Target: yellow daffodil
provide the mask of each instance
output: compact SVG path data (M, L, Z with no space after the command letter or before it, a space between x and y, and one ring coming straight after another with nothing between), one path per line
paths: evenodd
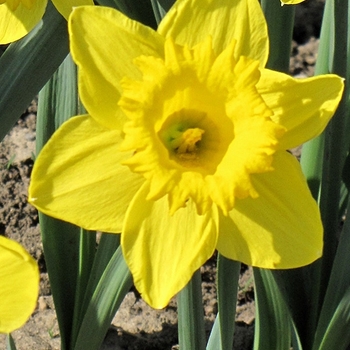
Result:
M298 4L304 1L305 0L281 0L282 5L284 4L291 5Z
M29 201L42 212L92 230L121 233L122 249L137 288L148 303L157 308L164 307L172 296L185 286L195 271L217 250L228 258L264 268L291 268L308 264L321 256L323 231L317 206L311 196L297 160L285 150L301 144L322 132L335 110L342 94L343 80L337 76L331 75L299 80L264 68L268 55L267 27L258 0L179 0L165 17L156 32L112 9L101 7L81 7L73 11L69 23L72 56L79 67L79 83L80 95L89 114L72 118L61 126L43 149L35 163L30 188Z
M17 40L29 33L40 20L44 14L47 3L47 0L0 0L0 44L6 44ZM52 0L58 11L67 19L73 7L83 5L93 5L93 0Z
M31 315L35 308L37 300L39 288L39 272L38 267L35 261L25 250L20 244L4 237L0 236L0 326L0 333L9 333L23 325Z

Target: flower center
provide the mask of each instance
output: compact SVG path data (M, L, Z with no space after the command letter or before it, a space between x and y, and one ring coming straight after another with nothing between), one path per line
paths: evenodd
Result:
M212 48L210 38L191 49L175 44L171 38L167 38L164 46L165 58L140 56L135 61L143 76L141 82L125 78L122 82L123 94L119 102L120 107L129 119L124 125L125 138L122 146L125 151L133 151L131 158L123 162L132 171L143 175L149 186L148 200L156 200L167 195L171 214L185 205L189 199L193 200L199 213L204 213L215 203L226 214L232 209L236 198L258 197L250 178L251 174L273 171L271 164L281 136L285 130L271 120L272 113L258 92L256 85L260 79L259 62L242 55L236 62L233 54L235 47L234 41L217 58Z
M174 134L171 142L171 146L180 160L189 160L194 161L192 160L198 159L198 153L197 155L198 147L197 143L200 142L205 131L199 128L190 128L182 132L183 131L178 131Z
M215 172L216 168L226 151L229 144L233 138L233 126L228 118L221 118L221 126L215 121L213 121L207 113L192 109L186 109L185 108L173 113L167 117L158 133L158 136L168 152L170 160L175 161L177 165L186 170L192 169L203 174L211 174Z

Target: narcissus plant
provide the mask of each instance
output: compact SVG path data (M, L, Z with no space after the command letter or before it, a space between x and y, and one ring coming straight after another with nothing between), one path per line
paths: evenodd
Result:
M128 18L116 10L102 7L79 7L70 15L69 27L72 55L79 68L79 86L81 98L89 114L72 118L61 126L43 149L35 162L29 193L29 201L45 214L71 222L87 229L121 233L121 245L136 286L146 301L155 308L162 308L189 281L193 273L217 250L225 257L263 268L282 269L298 267L311 263L322 255L323 231L318 208L310 193L298 162L287 150L321 134L334 112L343 92L343 80L334 74L301 80L264 68L269 54L267 27L258 0L178 0L155 31Z

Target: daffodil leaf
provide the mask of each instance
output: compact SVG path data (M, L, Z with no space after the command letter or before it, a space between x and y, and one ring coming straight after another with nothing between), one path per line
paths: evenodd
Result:
M46 262L50 280L51 288L54 299L57 317L60 328L62 349L68 349L71 341L74 317L76 290L78 285L79 259L80 228L67 223L54 219L39 212L40 225ZM71 59L67 58L64 63L40 92L37 119L37 153L39 153L41 148L58 126L66 119L78 112L77 107L76 68Z
M113 255L108 264L97 286L89 303L83 320L79 332L76 342L74 346L74 350L95 350L99 348L115 314L126 294L132 286L132 277L122 255L121 248L118 248Z
M88 271L89 275L89 279L84 295L84 299L83 304L81 307L81 322L83 318L93 295L100 280L110 260L118 248L120 243L120 234L113 234L103 233L100 239L91 270Z
M1 140L19 118L23 111L60 65L68 53L68 38L66 26L66 22L50 2L45 14L41 22L26 37L15 43L11 44L2 56L0 60L0 121L1 123L0 138Z
M344 309L349 308L350 296L349 292L350 284L350 276L348 268L348 253L350 249L350 221L348 217L344 224L342 232L333 264L331 275L330 277L326 294L323 304L316 332L314 348L317 349L320 344L324 341L324 337L327 332L330 332L330 337L333 337L334 332L338 331L334 329L330 331L330 328L334 328L331 322L339 322L338 318L344 318L344 325L350 320L346 320L347 315L343 315ZM350 202L349 200L347 210L350 210ZM343 348L338 346L334 346L334 348ZM343 338L345 333L339 338ZM347 327L349 327L349 323L347 323Z
M178 309L178 323L179 345L182 350L205 350L205 342L204 315L202 300L201 275L198 269L194 274L191 280L180 292L177 297Z
M74 311L72 330L71 342L75 341L85 310L83 304L87 290L87 286L90 278L90 274L94 263L95 254L96 250L96 231L88 231L80 228L79 243L79 252L78 275L74 299Z
M324 350L343 349L347 349L350 343L350 333L348 332L350 325L350 287L348 287L344 295L338 304L336 309L329 323L327 328L323 334L321 339L322 341L319 346L317 341L312 350Z
M255 329L254 348L255 350L262 349L289 349L291 342L291 329L292 325L289 311L270 271L256 268L254 268L255 291L256 313Z
M320 186L323 160L324 138L324 133L319 136L307 142L303 146L303 151L300 160L304 175L307 179L309 187L316 201L318 198ZM333 63L334 41L334 25L333 21L334 15L334 10L333 3L329 1L326 1L323 19L323 23L321 29L320 41L315 68L315 75L330 73Z
M339 244L336 233L339 227L339 204L341 199L340 194L343 186L341 178L346 155L348 151L348 143L349 127L348 118L349 110L348 106L349 94L349 89L346 88L337 110L334 116L327 127L327 131L325 134L325 160L323 168L319 203L324 229L324 246L319 284L319 305L325 305L325 295L327 295L330 287L330 281L338 254L337 247ZM348 64L350 57L350 51L343 48L347 47L348 35L348 18L347 9L340 3L334 1L334 38L335 42L333 58L333 64L332 71L344 77L348 78ZM341 259L344 264L344 255L341 253Z
M320 261L319 260L312 264L302 268L283 270L275 270L271 271L278 287L281 292L286 303L290 311L295 330L301 342L305 348L311 347L313 339L309 336L315 332L316 322L316 318L313 313L315 310L313 304L317 304L316 299L309 299L311 294L317 297L316 290L318 286L315 286L313 281L315 281L317 277L317 272ZM309 300L313 300L312 304Z
M295 7L291 6L281 6L280 0L262 0L261 5L266 18L269 32L270 45L270 49L268 61L266 67L279 71L289 73L290 51L293 29L295 11Z
M166 12L163 8L159 3L157 0L151 0L151 2L155 18L158 25L160 25L159 24L163 18L165 16Z
M300 336L301 341L305 348L311 348L312 344L312 340L309 334L314 334L316 327L316 321L319 311L319 284L321 261L318 261L302 269L297 269L272 272L278 282L279 286L283 288L283 294L287 301ZM300 162L309 187L315 200L318 200L321 182L324 150L324 132L321 135L304 144ZM327 1L325 6L320 42L315 70L315 75L329 73L333 64L334 40L334 9L333 2ZM312 303L308 303L307 300L312 300Z
M176 1L174 0L151 0L151 2L154 14L158 25L174 3Z
M13 335L9 334L6 337L6 350L16 350L16 346L12 336Z
M241 263L233 260L228 259L220 254L218 255L217 276L218 310L218 313L212 330L210 336L207 347L207 350L223 350L232 348L234 335L236 310L237 292L240 268Z
M168 12L171 7L172 7L175 2L175 0L156 0L160 7L161 6L164 10L166 12Z

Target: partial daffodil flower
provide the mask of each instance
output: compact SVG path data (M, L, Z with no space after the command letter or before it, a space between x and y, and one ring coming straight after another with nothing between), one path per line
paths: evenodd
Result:
M39 288L39 272L38 267L35 261L20 244L4 237L0 236L0 326L0 333L9 333L23 326L34 310L36 305Z
M47 0L0 0L0 44L7 44L17 40L29 33L40 20L44 14L47 3ZM93 5L93 0L52 0L58 11L67 19L74 6L87 5Z
M98 7L80 7L73 11L69 23L72 56L79 67L79 83L80 95L89 115L74 117L61 126L40 153L34 165L29 192L29 201L44 213L92 230L121 233L121 245L136 287L151 306L161 309L189 281L193 273L217 250L225 257L263 268L282 269L307 265L322 255L323 230L317 205L312 198L298 162L287 150L299 145L321 133L332 116L342 95L343 81L338 76L330 75L298 80L284 74L265 69L269 47L266 22L257 0L178 0L155 31L110 8Z
M282 5L286 4L289 5L293 5L298 4L306 0L281 0Z

